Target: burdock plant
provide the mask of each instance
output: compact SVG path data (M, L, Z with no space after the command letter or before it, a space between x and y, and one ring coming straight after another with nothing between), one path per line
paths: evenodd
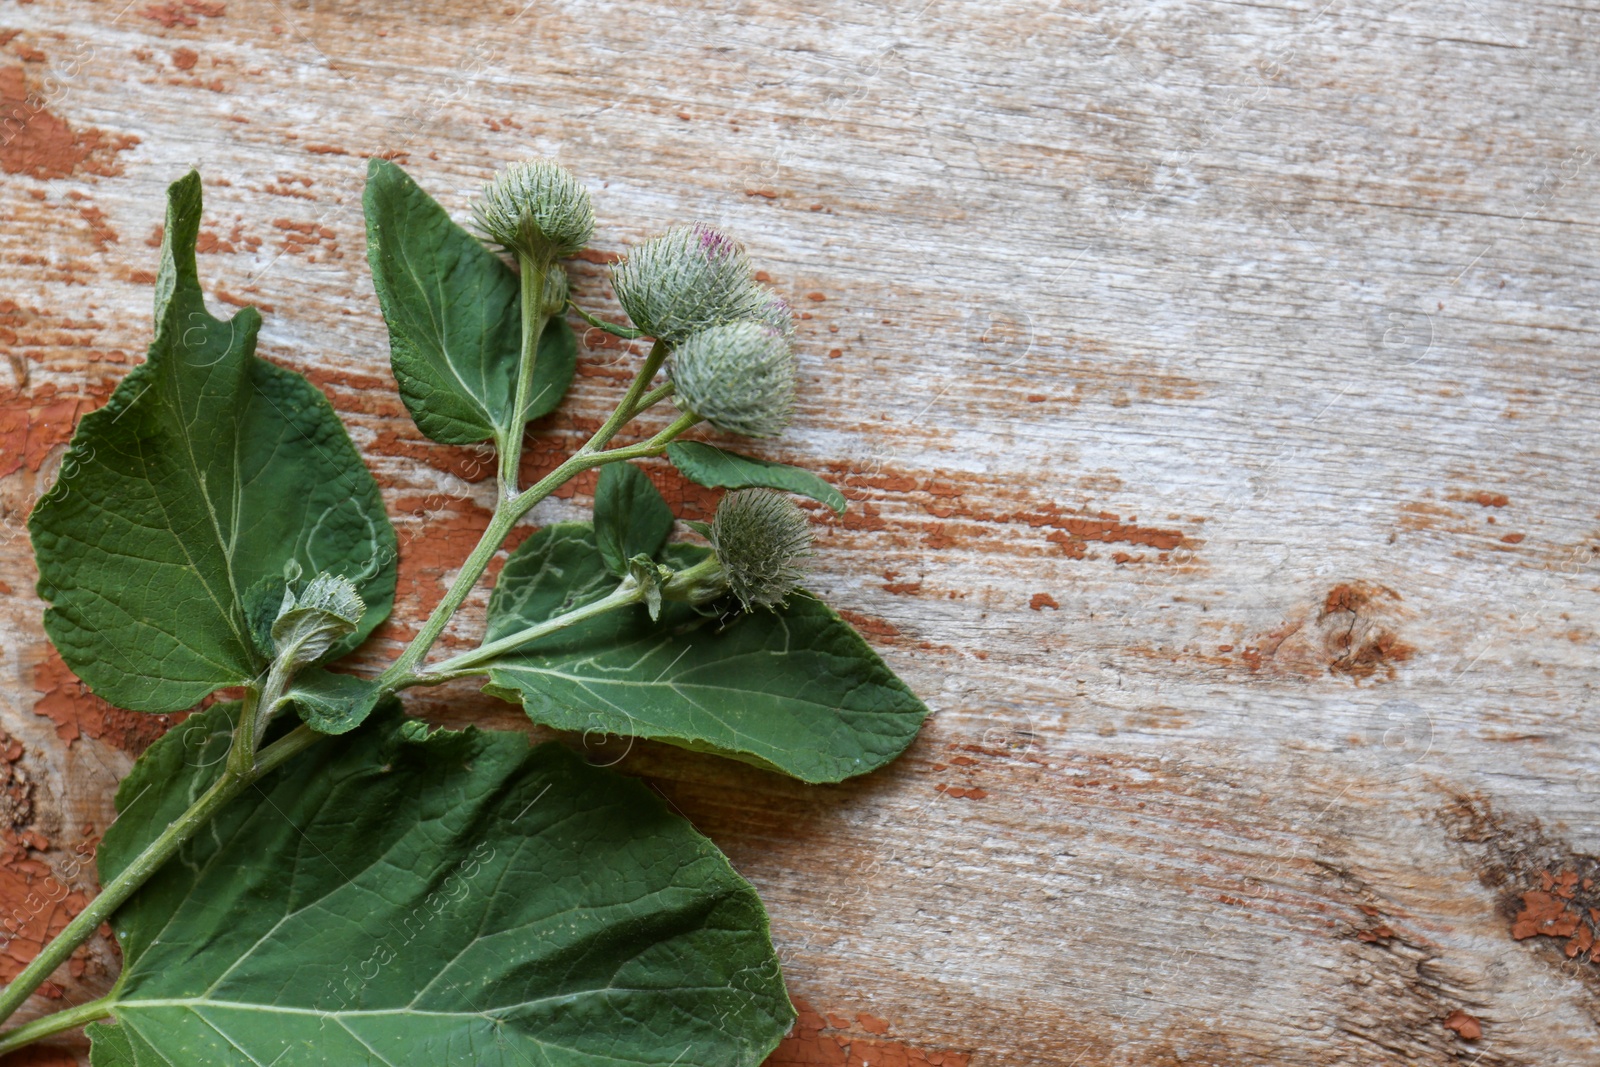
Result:
M792 319L780 297L753 279L747 254L733 239L704 224L671 229L643 243L612 268L611 278L619 303L641 332L675 346L693 333L711 327L748 320L762 322L792 334Z
M788 493L843 511L844 497L815 474L683 437L693 429L769 438L791 419L797 382L789 306L753 278L745 250L708 226L675 228L629 252L611 276L630 327L573 305L561 259L582 251L596 227L587 189L566 170L544 161L508 166L483 191L470 235L394 164L372 160L365 197L369 257L401 398L423 435L447 445L490 441L499 456L495 512L443 598L385 669L360 673L338 666L392 611L397 544L378 489L325 397L298 374L254 355L259 315L248 307L226 322L206 310L195 262L202 189L194 172L170 187L149 356L77 430L57 483L30 516L48 634L93 692L135 712L184 712L223 690L235 690L150 747L127 775L97 857L103 890L0 995L2 1022L107 920L122 951L123 970L109 995L0 1033L0 1053L87 1023L96 1066L367 1064L723 1065L760 1063L793 1020L761 902L712 844L635 781L587 763L560 741L531 747L522 733L436 730L406 715L397 693L471 676L548 728L654 739L814 782L833 782L882 767L911 743L927 711L841 618L797 585L812 547L810 517ZM566 461L524 486L520 459L528 425L562 402L577 362L567 311L609 331L653 342L613 411ZM443 657L432 648L514 528L549 494L585 471L598 470L593 522L549 524L518 543L496 578L480 646ZM671 539L677 520L638 461L663 456L686 478L726 493L710 524L687 524L710 544ZM676 413L622 445L615 439L668 400Z
M746 610L758 608L772 610L782 606L803 577L802 560L812 552L812 538L808 521L802 510L791 500L767 489L747 489L725 494L710 525L698 525L713 547L718 568L704 590L695 599L712 600L715 593L731 592Z

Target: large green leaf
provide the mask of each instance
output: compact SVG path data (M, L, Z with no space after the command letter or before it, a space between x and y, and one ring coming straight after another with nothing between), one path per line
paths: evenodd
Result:
M759 899L716 848L639 783L587 764L556 743L530 749L523 735L499 732L427 733L418 722L401 725L392 703L356 732L324 741L235 800L117 913L113 921L126 964L111 1011L117 1025L91 1027L96 1067L383 1065L509 1067L618 1067L759 1064L793 1020ZM119 791L120 815L98 852L102 879L111 877L214 779L225 758L232 704L190 719L149 749Z
M677 441L667 446L668 459L690 480L707 487L735 489L757 487L787 491L814 499L842 515L846 509L846 499L840 491L810 471L777 462L761 460L725 450L703 442Z
M601 469L595 496L594 523L598 548L609 570L619 576L627 573L628 561L639 555L654 557L661 549L672 529L674 516L646 474L630 463L611 463Z
M329 658L351 649L388 615L394 595L396 542L377 488L326 398L304 378L253 355L260 316L249 307L225 322L207 312L195 265L195 247L201 216L201 182L194 172L171 186L157 291L156 336L145 362L126 375L105 407L82 418L55 486L36 506L30 520L48 632L70 667L100 696L121 707L158 713L186 708L215 689L245 682L267 662L262 630L282 600L286 566L309 577L323 571L354 579L368 608L355 632L332 648Z
M681 603L667 603L654 624L642 606L625 608L549 635L498 661L490 673L490 692L521 702L532 720L566 730L591 730L657 739L694 749L720 753L813 782L836 781L880 767L905 750L928 711L844 620L809 594L797 593L785 609L720 618L704 615ZM502 572L491 601L488 639L493 640L597 599L615 588L588 524L568 523L545 528L518 547ZM684 568L704 558L706 549L670 544L662 557L671 565Z
M93 1023L85 1029L92 1042L91 1061L93 1067L136 1067L137 1063L128 1028L100 1023Z
M394 163L372 159L364 198L370 267L390 336L392 366L405 404L422 433L441 443L466 444L518 431L513 414L522 322L517 275L478 239L451 220L445 210ZM559 404L572 380L576 362L576 339L563 318L551 318L540 340L527 421L549 413Z

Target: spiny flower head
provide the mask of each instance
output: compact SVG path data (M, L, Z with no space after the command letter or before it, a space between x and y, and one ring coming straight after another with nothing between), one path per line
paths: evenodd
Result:
M780 607L804 575L799 562L811 553L813 542L807 515L789 498L767 489L750 489L727 493L721 500L707 534L730 588L745 609Z
M746 319L764 322L789 334L793 324L786 304L752 278L747 254L735 240L703 223L670 229L634 248L627 257L611 268L611 279L619 301L636 326L650 336L674 346L694 332L713 326Z
M687 337L672 353L668 373L675 387L675 401L679 408L702 418L724 431L755 437L772 437L782 432L792 414L796 389L795 359L788 339L779 332L756 321L743 321L709 327Z
M792 341L794 330L794 316L792 308L785 299L769 289L763 287L762 292L766 300L753 319L778 332L787 339Z
M589 193L568 170L546 159L512 164L503 170L484 189L480 200L474 207L475 220L485 237L511 251L545 264L580 251L592 237L596 223Z

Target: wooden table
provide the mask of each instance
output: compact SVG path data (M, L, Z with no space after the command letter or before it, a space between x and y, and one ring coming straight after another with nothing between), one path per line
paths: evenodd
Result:
M593 187L607 253L671 222L705 218L733 230L799 309L804 396L796 428L760 454L818 469L853 500L842 522L820 514L816 589L849 615L936 712L910 753L882 774L817 789L716 759L640 744L625 759L723 847L766 900L802 1021L772 1063L806 1065L1585 1065L1600 1062L1600 966L1591 958L1600 895L1600 721L1596 715L1600 242L1599 6L1580 3L1239 3L783 2L472 4L38 0L0 11L5 132L0 239L0 665L0 901L31 909L27 932L0 955L1 978L94 889L76 855L110 821L112 786L165 722L109 708L83 691L44 641L23 517L53 476L76 416L100 404L146 346L163 186L198 164L209 200L200 267L216 303L264 310L263 352L324 388L378 475L404 544L398 617L419 619L485 525L491 484L470 451L427 443L395 399L358 204L368 155L396 158L455 213L502 162L558 155ZM531 446L546 463L608 409L635 356L591 336L573 399ZM435 720L516 727L520 713L461 686L412 701ZM74 962L61 996L102 993L117 967L103 940ZM711 499L659 465L651 471L685 517L702 517ZM596 253L573 273L580 300L616 309ZM534 512L539 523L581 515L592 482ZM371 647L374 663L397 647L393 625ZM475 639L471 612L449 640Z

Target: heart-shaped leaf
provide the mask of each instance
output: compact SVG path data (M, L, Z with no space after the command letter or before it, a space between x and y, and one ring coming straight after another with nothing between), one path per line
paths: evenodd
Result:
M325 572L352 580L367 608L354 630L330 647L324 659L352 649L387 616L394 600L396 541L376 486L327 399L301 376L253 355L260 316L249 307L225 322L207 312L196 269L195 250L202 209L200 177L194 171L171 187L157 289L156 336L146 360L123 379L105 407L82 418L55 486L35 507L30 520L48 632L67 663L98 695L121 707L156 713L183 709L220 687L241 684L259 673L273 649L260 632L282 604L286 574Z
M631 463L611 463L601 469L595 497L594 524L599 551L612 574L620 576L629 572L629 560L640 554L653 558L661 549L672 529L674 516L649 478Z
M420 430L433 440L449 444L467 444L522 431L513 413L522 319L517 275L478 239L451 220L445 210L394 163L373 158L363 199L367 222L369 263L390 336L392 365L404 403ZM555 410L570 385L576 365L576 338L562 317L553 316L541 336L526 422Z
M421 1067L460 1063L489 1067L652 1067L759 1064L793 1021L760 901L717 849L640 784L586 763L555 743L530 749L523 735L499 732L428 733L419 722L402 725L392 703L356 732L324 741L232 802L117 913L113 921L125 963L110 1010L117 1024L90 1027L95 1067L379 1065ZM225 762L233 705L220 705L176 728L144 754L117 794L122 812L98 852L102 879L113 877L214 779Z
M681 603L664 602L658 622L641 606L622 608L542 638L494 662L488 691L521 703L532 720L561 729L596 731L658 739L693 749L720 753L812 782L834 782L879 768L903 751L917 733L928 710L840 616L808 594L797 592L783 610L711 617ZM544 528L517 548L502 572L491 600L488 640L495 640L604 596L616 587L588 524L566 523ZM705 559L707 549L669 544L662 559L679 570Z
M735 489L746 488L769 488L803 495L826 505L839 515L846 511L846 499L840 491L810 471L784 464L740 455L703 442L677 441L667 446L668 459L690 480L707 487Z

